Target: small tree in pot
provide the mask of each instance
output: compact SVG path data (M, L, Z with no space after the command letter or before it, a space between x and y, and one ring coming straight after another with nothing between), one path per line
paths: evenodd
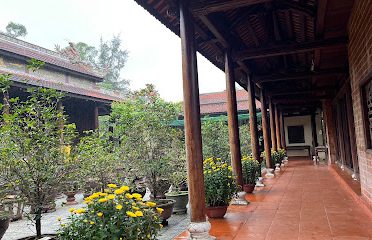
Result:
M243 157L242 159L242 163L243 183L243 190L248 193L252 193L255 187L256 180L258 179L258 174L260 171L260 166L259 162L251 157Z

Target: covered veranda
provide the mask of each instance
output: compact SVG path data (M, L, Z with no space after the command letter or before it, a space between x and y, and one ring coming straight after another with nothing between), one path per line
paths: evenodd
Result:
M371 85L372 67L372 1L368 0L233 0L176 1L172 0L135 0L145 9L181 38L185 128L188 173L191 226L188 230L192 239L210 239L209 235L224 236L215 232L219 224L229 227L229 216L236 216L240 220L227 231L227 239L250 239L253 226L250 221L267 218L270 222L269 228L257 227L258 231L267 231L264 238L280 239L280 232L289 233L296 228L295 235L281 237L287 239L328 239L339 236L371 238L371 223L369 215L372 204L372 156L371 152L372 118L372 89ZM239 137L236 103L235 82L248 91L252 156L260 160L261 150L265 150L267 167L271 167L270 149L286 148L289 141L288 130L285 124L285 117L307 113L312 116L321 115L320 128L312 127L312 145L309 149L309 155L314 155L314 148L320 145L317 136L319 131L323 136L322 142L326 150L327 167L310 166L311 161L291 163L286 171L274 180L266 180L266 187L248 198L252 203L247 207L231 207L228 217L220 222L212 220L212 231L205 213L199 97L196 50L226 73L227 106L231 160L238 183L242 184L241 158ZM310 233L301 237L302 229L317 227L306 226L301 221L311 217L312 212L319 218L319 222L326 225L323 232L313 237ZM262 107L262 125L264 145L260 150L256 113L255 99L259 99ZM352 192L342 192L341 185L333 183L338 178L355 179L345 182ZM293 212L293 225L276 225L276 217L287 223L292 218L284 214ZM360 234L353 235L343 231L350 230ZM311 117L311 124L316 126L315 117ZM262 202L254 204L263 195ZM266 209L270 213L258 214Z

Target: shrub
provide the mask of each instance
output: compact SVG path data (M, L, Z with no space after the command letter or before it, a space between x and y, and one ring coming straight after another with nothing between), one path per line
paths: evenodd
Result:
M278 152L279 151L271 150L271 154L272 160L275 164L281 164L281 160L280 155Z
M258 175L260 171L260 166L259 162L251 157L243 157L242 160L242 164L243 180L244 184L255 184L256 181L258 177Z
M280 148L277 150L279 157L280 161L282 161L286 155L286 150L282 148Z
M204 161L204 172L206 204L210 207L219 206L227 206L237 191L236 183L232 171L232 167L230 166L219 158L209 158Z
M163 209L156 207L156 203L152 202L143 202L140 194L136 193L130 194L130 190L128 186L123 186L119 188L114 184L108 184L109 189L104 192L94 192L90 197L85 198L86 208L76 209L69 209L72 214L69 218L69 223L65 224L61 223L61 228L59 231L59 238L62 240L92 240L97 239L134 240L145 239L149 240L156 239L158 232L162 226L159 219Z

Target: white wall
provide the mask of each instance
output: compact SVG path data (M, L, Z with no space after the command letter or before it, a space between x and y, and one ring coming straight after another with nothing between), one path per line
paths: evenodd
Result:
M313 149L312 138L311 118L310 114L305 116L284 117L285 138L286 142L286 146L300 146L307 145L312 147ZM297 126L299 125L303 125L304 127L304 135L305 143L303 143L289 144L288 137L288 126ZM290 150L287 152L288 156L309 156L309 154L307 150Z

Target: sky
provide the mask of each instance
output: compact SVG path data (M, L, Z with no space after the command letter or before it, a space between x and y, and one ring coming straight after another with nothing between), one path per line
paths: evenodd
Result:
M67 46L69 42L84 42L90 45L98 46L100 38L109 39L114 35L120 34L123 47L129 51L129 57L120 77L130 80L130 89L136 90L144 87L146 83L154 83L162 98L170 101L181 101L183 96L182 91L181 50L180 38L164 26L156 19L141 7L133 0L0 0L0 30L4 31L7 24L11 21L23 24L27 28L28 34L23 40L53 50L56 44L62 47ZM216 92L225 90L225 74L198 53L199 89L200 93Z

